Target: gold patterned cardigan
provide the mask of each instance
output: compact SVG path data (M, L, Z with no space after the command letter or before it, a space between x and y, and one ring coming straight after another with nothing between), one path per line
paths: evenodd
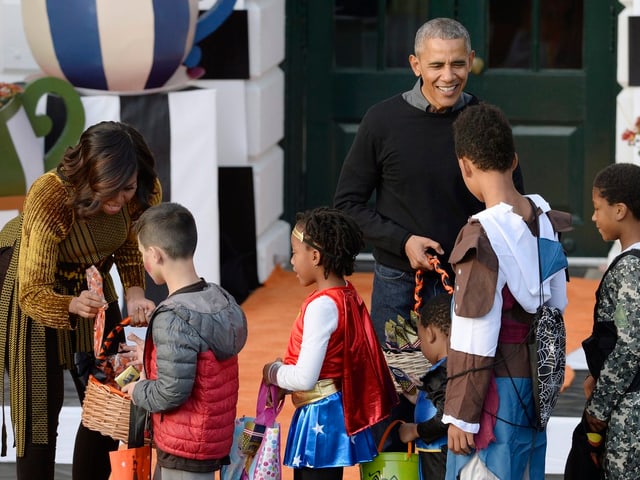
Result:
M68 310L71 299L86 287L85 279L87 267L95 265L103 275L105 299L109 302L117 301L117 294L109 272L115 262L124 289L134 286L144 287L144 270L132 224L142 212L134 199L116 215L100 214L86 222L74 222L73 210L65 205L68 197L67 187L55 172L48 172L35 181L26 197L22 214L8 223L0 233L0 247L12 246L14 250L0 295L0 358L8 359L11 413L16 444L16 456L24 456L27 393L26 358L30 356L32 367L32 421L33 443L47 444L47 398L45 336L45 327L57 329L59 361L66 369L73 366L73 352L93 352L93 321L70 314ZM151 204L160 203L162 194L160 183L156 181L155 191ZM0 390L4 399L4 376L0 375ZM6 455L6 437L2 436L2 452ZM70 333L75 330L75 343Z

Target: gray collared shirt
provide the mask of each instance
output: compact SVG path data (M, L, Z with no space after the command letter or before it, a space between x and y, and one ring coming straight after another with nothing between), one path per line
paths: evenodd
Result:
M411 105L423 111L428 111L430 104L424 96L421 90L422 83L422 79L419 78L412 89L403 93L402 95L404 100ZM473 96L463 91L462 94L452 108L445 110L443 113L450 111L455 111L460 109L467 105L471 100Z

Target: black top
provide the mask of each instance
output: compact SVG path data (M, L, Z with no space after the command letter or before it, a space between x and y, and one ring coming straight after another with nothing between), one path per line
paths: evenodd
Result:
M371 107L363 118L350 151L345 160L334 198L334 205L353 216L363 231L366 241L371 242L375 259L381 264L408 272L412 271L404 250L405 243L412 234L428 237L440 243L445 252L441 263L448 268L447 260L459 231L470 216L485 208L467 189L462 178L454 148L452 124L462 110L444 113L430 113L411 106L399 94ZM514 175L518 189L522 191L522 177L519 168ZM376 195L374 209L367 203L374 191ZM479 104L478 98L472 97L468 105Z

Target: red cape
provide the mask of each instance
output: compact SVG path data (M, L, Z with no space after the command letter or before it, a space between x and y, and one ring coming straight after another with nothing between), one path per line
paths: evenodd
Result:
M314 292L303 303L300 314L294 327L294 332L302 327L301 323L307 306L314 299L322 295L330 296L336 303L339 313L339 326L333 335L343 333L341 354L343 362L331 362L332 359L325 358L322 373L326 371L327 362L342 364L342 371L328 377L341 376L346 432L352 435L377 423L390 415L391 409L399 402L390 372L374 330L367 307L353 286L349 283L346 287L337 287ZM295 363L300 347L292 345L291 340L296 337L301 340L301 331L297 331L299 335L292 335L284 363ZM327 350L328 356L332 350L330 345Z

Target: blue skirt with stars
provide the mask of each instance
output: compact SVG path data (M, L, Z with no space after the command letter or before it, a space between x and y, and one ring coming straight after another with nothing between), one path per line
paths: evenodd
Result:
M292 418L285 451L283 464L293 468L322 468L348 466L370 461L377 455L377 447L369 428L348 437L345 427L341 392L337 392L316 402L310 403L296 409Z

